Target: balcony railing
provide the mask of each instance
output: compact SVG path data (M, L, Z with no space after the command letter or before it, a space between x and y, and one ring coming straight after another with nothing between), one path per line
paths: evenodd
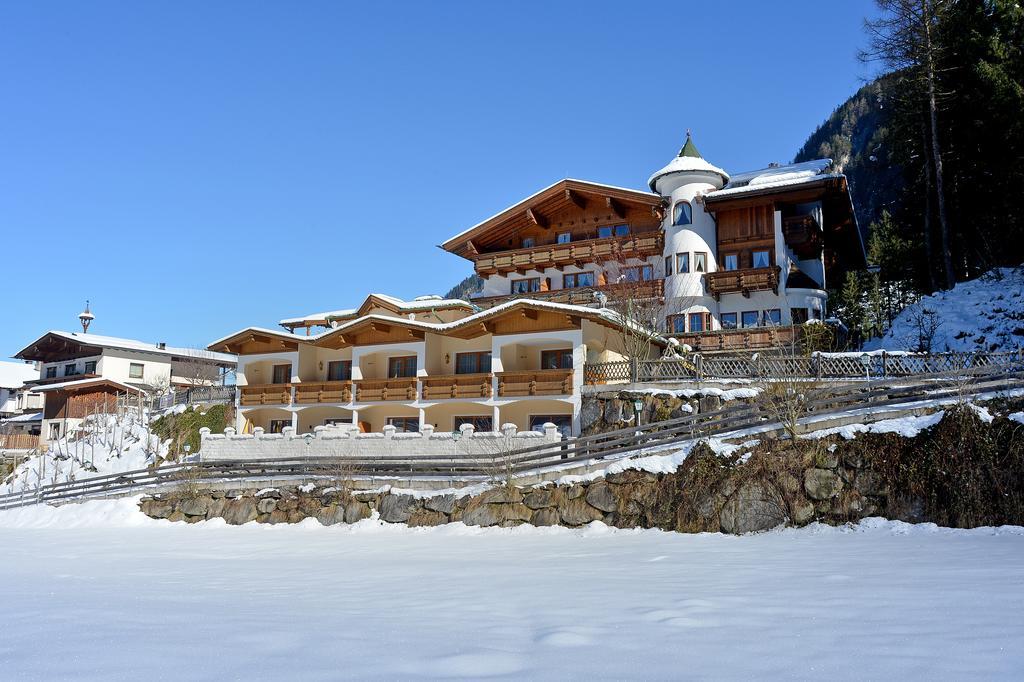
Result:
M802 328L798 326L766 326L712 331L699 333L673 334L681 343L689 345L696 352L705 352L747 350L774 348L792 348L800 338Z
M821 255L823 244L823 237L821 229L813 216L809 215L801 215L783 218L782 229L785 242L792 248L795 254L802 258L815 258Z
M15 450L25 449L23 450L38 448L40 443L40 436L23 433L15 434L0 434L0 450L8 449Z
M478 399L491 397L492 391L492 373L475 373L471 374L430 376L422 378L422 399L429 400L459 398Z
M545 395L568 395L572 393L572 387L573 369L554 369L549 370L515 371L495 373L498 378L498 395L504 397Z
M392 401L415 401L417 394L417 378L376 379L358 380L353 382L356 389L356 401L361 402Z
M347 403L351 401L352 395L352 381L328 381L322 382L299 383L295 385L295 402L299 404L332 403Z
M780 268L776 266L722 271L705 274L708 291L717 300L724 293L741 293L748 298L751 291L770 290L778 294L779 276Z
M265 405L286 405L291 403L291 384L259 384L240 387L240 402L242 406Z
M550 267L572 265L576 263L591 263L632 258L642 258L662 254L663 236L659 231L626 236L586 240L575 242L547 245L478 255L475 259L476 272L481 275L503 274L514 271L539 270Z
M471 299L473 303L483 308L488 308L513 298L525 298L577 305L585 305L596 304L595 293L602 292L612 301L621 296L659 298L663 295L664 287L664 279L653 279L646 281L633 283L562 289L495 296L481 297L475 297Z

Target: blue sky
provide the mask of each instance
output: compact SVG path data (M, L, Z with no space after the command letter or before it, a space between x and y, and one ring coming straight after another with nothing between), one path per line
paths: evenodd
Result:
M0 335L0 356L10 356L47 329L77 329L76 317L88 297L97 316L92 332L199 346L246 325L274 326L280 318L356 305L371 290L406 297L446 291L470 272L470 263L435 248L439 242L558 179L568 176L638 188L677 151L689 127L703 156L733 172L790 160L810 132L870 74L854 57L863 40L861 20L874 9L871 0L720 3L488 2L463 3L220 2L33 2L0 4L0 226L7 286Z

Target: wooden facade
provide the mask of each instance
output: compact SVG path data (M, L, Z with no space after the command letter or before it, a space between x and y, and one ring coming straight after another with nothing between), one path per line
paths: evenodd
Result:
M112 387L93 387L80 391L71 391L55 390L47 394L44 407L43 419L82 419L95 413L112 413L116 411L118 391Z

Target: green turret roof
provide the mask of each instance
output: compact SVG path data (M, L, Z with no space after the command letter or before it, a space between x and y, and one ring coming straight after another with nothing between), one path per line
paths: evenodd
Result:
M684 145L680 150L678 156L681 157L703 158L692 141L692 137L690 132L688 129L686 140Z

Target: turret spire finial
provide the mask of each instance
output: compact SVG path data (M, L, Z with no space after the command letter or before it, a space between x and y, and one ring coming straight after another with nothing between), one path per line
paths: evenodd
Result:
M88 328L95 316L91 312L89 302L87 299L84 311L80 313L78 317L83 329L83 333L88 333Z

